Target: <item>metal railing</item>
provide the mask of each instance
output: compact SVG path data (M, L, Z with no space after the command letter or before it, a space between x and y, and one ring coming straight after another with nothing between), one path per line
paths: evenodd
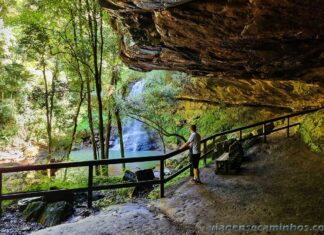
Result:
M188 150L187 149L170 152L164 155L156 156L139 157L118 159L96 160L75 162L57 163L8 167L0 167L0 213L1 209L2 201L7 200L19 199L31 197L53 195L59 193L65 193L69 192L73 193L78 192L87 192L88 200L88 207L92 207L92 197L93 191L133 187L139 185L160 185L160 197L164 197L164 191L165 183L173 179L191 167L191 163L186 165L177 171L166 177L164 173L164 164L166 160ZM3 184L3 174L20 172L25 171L33 171L53 169L72 168L76 167L88 167L88 180L87 187L68 189L59 189L44 191L21 192L2 194ZM265 142L268 135L274 132L286 129L288 138L290 135L290 128L296 126L300 125L300 123L291 123L291 118L317 111L324 108L324 107L315 109L303 111L275 118L260 122L254 124L217 133L201 140L203 148L201 159L203 159L205 166L207 165L207 157L216 149L216 138L222 136L235 133L238 134L238 140L243 141L247 139L263 136ZM148 162L150 161L160 161L160 178L155 180L132 182L131 183L127 182L115 184L94 186L93 183L93 168L96 166L106 165L104 166L126 163ZM259 126L262 126L262 132L263 133L243 138L243 131ZM270 131L266 131L266 126L268 123L287 120L287 125ZM210 145L207 144L209 140Z

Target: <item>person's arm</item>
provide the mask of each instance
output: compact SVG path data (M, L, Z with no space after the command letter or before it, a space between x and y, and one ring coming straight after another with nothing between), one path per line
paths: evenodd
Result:
M181 150L184 149L189 148L190 143L188 140L187 142L183 144L183 145L178 148L177 149L177 150Z
M194 136L192 135L188 138L190 139L176 150L180 150L184 149L189 148L189 146L193 140Z

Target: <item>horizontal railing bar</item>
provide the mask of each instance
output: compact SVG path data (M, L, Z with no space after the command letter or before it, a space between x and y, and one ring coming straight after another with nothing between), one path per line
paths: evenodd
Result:
M78 167L94 166L103 165L117 164L128 163L142 162L151 161L159 161L163 156L164 155L160 156L154 156L142 157L126 158L114 159L96 160L84 161L76 162L54 163L47 164L31 165L18 166L10 167L1 167L0 170L1 173L6 173L24 171L40 170L55 169L65 168Z
M92 189L93 191L97 191L109 189L114 189L123 188L134 187L138 185L158 184L162 183L161 182L160 180L148 180L146 181L142 181L126 183L115 184L107 185L93 186Z
M166 177L164 181L165 183L171 180L186 170L190 168L191 164L191 163L187 165L179 170L175 173L170 176L168 176L167 179Z
M280 127L282 128L277 128L271 131L272 132L274 132L289 128L300 125L300 123L294 123L296 124L292 124L288 126Z
M214 151L216 147L215 147L211 149L205 153L201 156L200 157L201 160L203 158Z
M9 200L25 198L41 196L53 195L54 194L60 193L77 192L85 192L89 189L87 188L76 188L74 189L63 189L44 191L39 191L23 192L13 193L3 194L0 196L0 200Z
M211 136L202 139L202 142L212 139L219 136L232 133L237 132L241 130L248 129L253 127L258 126L271 122L278 121L284 119L302 115L305 114L313 112L318 111L324 108L324 107L320 107L322 108L311 109L313 110L307 110L291 114L275 118L267 120L260 122L255 123L247 126L237 128L230 130L225 131L217 133Z
M55 190L43 191L19 192L17 193L13 193L3 194L0 196L0 200L10 200L24 198L30 197L43 196L55 194L59 193L76 192L85 192L89 189L87 187L85 188L64 189ZM94 191L98 191L106 189L114 189L121 188L134 187L138 185L156 184L160 184L160 180L149 180L147 181L142 181L126 183L115 184L107 185L93 186L92 189Z
M242 138L241 140L243 143L243 141L255 138L263 136L263 134L257 134L259 135L255 135Z

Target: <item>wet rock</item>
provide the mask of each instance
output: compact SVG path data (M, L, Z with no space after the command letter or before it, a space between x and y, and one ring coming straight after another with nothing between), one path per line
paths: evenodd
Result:
M0 161L20 161L24 159L23 154L23 153L17 150L13 149L12 150L6 151L0 151Z
M23 214L23 218L27 221L37 221L43 212L46 204L44 202L40 201L36 201L28 204L26 208L24 209Z
M137 203L127 203L127 204L112 206L94 216L91 216L75 223L64 224L36 232L34 234L48 235L61 234L95 235L110 234L150 234L161 235L167 233L171 235L176 234L191 235L195 233L185 227L182 227L172 222L157 211L145 205Z
M88 209L84 209L80 211L79 211L78 215L83 217L87 217L91 215L91 211Z
M99 200L105 197L105 194L100 192L96 192L94 193L93 194L93 199L91 200L95 201Z
M22 211L28 206L28 204L32 203L33 202L42 201L43 199L43 197L33 197L31 198L27 198L19 200L17 204L19 210Z
M138 181L153 180L154 178L154 174L152 169L146 169L144 170L140 170L135 172L136 176Z
M72 204L73 204L74 198L74 193L70 192L57 192L56 194L52 195L48 195L44 196L44 201L46 201L48 203L63 201L68 202ZM55 187L51 187L50 190L59 190L59 188Z
M45 210L40 219L40 223L47 227L49 226L53 226L59 224L63 221L67 219L73 212L73 206L69 203L65 201L63 201L59 202L51 203L47 205Z
M143 181L152 180L155 178L154 173L152 169L147 169L143 170L140 170L135 172L136 177L137 181ZM138 197L145 194L146 193L150 192L153 188L153 185L151 184L147 184L145 185L140 185L136 186L133 192L132 196L134 197Z
M123 177L123 181L132 182L137 182L137 178L135 173L129 170L126 170Z
M0 217L0 234L3 235L21 235L26 234L31 231L39 230L39 229L43 228L41 225L36 222L27 221L23 218L22 213L17 210L16 211L12 211L8 212L7 209Z
M38 146L34 146L30 145L32 146L27 146L24 150L23 155L24 153L24 157L29 158L36 157L38 154L40 150Z

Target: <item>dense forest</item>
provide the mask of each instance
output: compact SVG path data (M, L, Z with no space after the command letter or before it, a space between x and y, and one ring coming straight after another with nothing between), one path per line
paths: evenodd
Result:
M106 12L98 5L97 1L6 1L1 10L2 17L1 64L1 123L2 127L0 135L2 149L12 142L15 137L17 141L32 143L42 147L46 146L46 161L67 160L74 145L78 144L82 138L90 137L94 159L104 159L109 157L109 141L113 125L122 141L122 117L133 116L145 122L167 135L170 133L161 127L157 118L163 118L157 111L163 109L155 109L153 114L151 105L146 105L145 111L138 112L141 108L124 100L130 86L140 79L148 79L147 85L153 87L149 95L145 96L147 104L151 102L164 107L170 104L176 90L174 85L164 86L162 77L182 75L159 72L149 75L129 70L121 62L118 55L118 35L114 34L109 23L110 19ZM168 96L170 100L158 99L159 96ZM120 140L122 158L124 146ZM157 104L157 100L162 101Z
M194 83L193 79L184 73L176 72L156 71L145 73L134 71L124 66L120 59L118 37L111 27L109 15L101 8L96 0L78 1L31 1L4 1L1 5L1 61L0 66L1 116L0 145L3 150L15 146L27 156L37 156L39 162L68 161L72 150L88 139L93 151L93 159L109 159L109 147L111 138L119 138L120 158L125 156L125 144L123 140L123 125L133 119L143 123L146 128L154 131L154 137L159 138L165 152L169 144L174 143L178 140L184 141L188 132L187 128L183 128L183 124L187 122L199 123L203 136L217 131L230 128L234 125L244 124L245 120L252 121L262 117L257 115L249 116L249 108L237 108L225 109L220 106L209 108L202 117L200 113L188 114L190 109L181 107L177 102L177 95L185 90L186 85ZM145 90L131 99L126 99L132 86L141 79L145 82ZM219 121L212 122L211 117Z

